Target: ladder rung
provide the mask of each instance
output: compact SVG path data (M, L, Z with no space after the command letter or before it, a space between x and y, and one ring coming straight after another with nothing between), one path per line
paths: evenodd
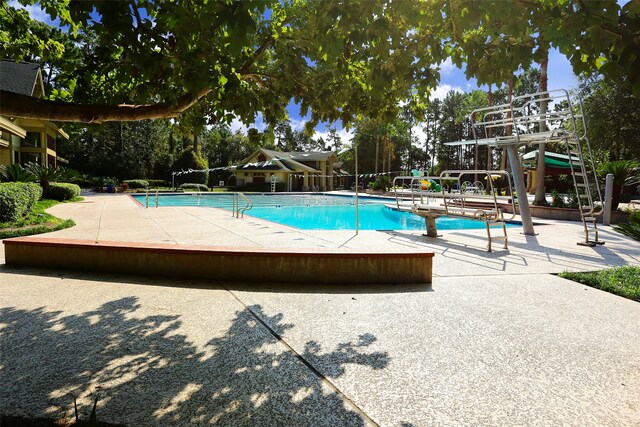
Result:
M581 187L587 188L585 187L587 187L587 183L576 183L576 186Z
M584 205L586 206L581 206L580 209L583 210L593 210L593 207L592 206Z
M583 219L585 221L596 221L597 219L596 217L590 216L584 216Z

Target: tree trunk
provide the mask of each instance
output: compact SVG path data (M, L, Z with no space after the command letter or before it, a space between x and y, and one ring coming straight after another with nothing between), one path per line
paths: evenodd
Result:
M491 146L487 143L487 167L486 165L487 170L492 170L493 164L492 154L492 150ZM493 102L492 86L490 83L488 91L488 102L489 106L492 106ZM491 128L487 130L487 134L486 136L487 138L491 137L492 133L490 129L493 129Z
M545 176L546 172L545 163L545 156L546 148L544 143L538 144L538 158L536 170L536 187L534 205L546 205L545 188ZM548 63L548 50L546 50L544 56L540 61L541 73L540 71L539 90L541 92L546 92L548 89L548 77L547 73ZM545 116L547 112L548 102L546 101L540 101L540 106L539 104L541 118L539 122L539 131L543 132L547 131L546 121Z
M377 173L378 173L378 168L379 150L379 144L380 140L379 135L376 135L376 144L375 163L374 172Z

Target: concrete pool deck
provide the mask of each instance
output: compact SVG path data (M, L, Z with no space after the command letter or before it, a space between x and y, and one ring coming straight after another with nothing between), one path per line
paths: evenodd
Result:
M342 231L303 231L253 218L235 219L225 210L201 208L140 208L123 195L94 195L81 203L57 205L49 212L76 220L77 227L45 235L49 238L256 247L435 252L432 286L264 285L72 272L0 266L0 413L6 415L51 416L69 415L77 396L82 418L90 412L93 396L99 395L98 420L131 425L368 425L401 426L461 425L640 425L640 304L548 274L569 270L592 270L619 265L640 265L640 244L605 227L600 228L605 245L592 248L575 245L582 238L581 224L546 222L536 227L537 236L523 236L518 229L509 229L509 251L485 252L484 231L443 231L441 240L423 237L420 232L363 231L356 235Z

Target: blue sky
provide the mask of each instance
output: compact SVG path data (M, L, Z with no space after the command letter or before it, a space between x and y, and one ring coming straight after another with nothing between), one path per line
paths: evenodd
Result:
M441 79L440 84L433 93L434 98L443 98L451 90L463 92L469 92L479 88L475 79L467 80L463 70L453 65L449 60L441 65ZM567 58L555 49L550 51L548 69L549 80L548 85L549 89L570 89L577 86L577 81ZM39 5L29 6L23 6L15 0L9 0L9 6L26 9L32 18L46 23L53 26L59 26L59 19L52 21L48 15L40 9ZM287 109L292 128L296 130L302 130L309 117L301 116L298 105L291 102ZM335 127L345 143L351 139L352 132L344 129L341 122L329 124L321 124L316 127L316 137L327 136L329 127ZM420 142L424 142L425 135L419 122L413 130ZM234 131L246 132L247 126L236 120L230 125ZM265 125L260 114L254 125L259 130L264 130ZM626 1L621 1L622 5Z

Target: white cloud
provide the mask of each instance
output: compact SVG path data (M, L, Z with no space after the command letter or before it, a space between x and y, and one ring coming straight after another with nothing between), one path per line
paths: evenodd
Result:
M293 131L300 131L304 130L305 125L307 121L301 118L299 119L291 119L290 117L289 122L290 125Z
M451 58L447 58L445 61L440 64L439 65L440 71L442 75L446 75L451 73L456 66L452 62Z
M261 132L265 130L267 126L263 120L263 116L259 112L253 124L249 126L245 125L242 121L237 118L233 119L230 125L230 128L233 133L239 132L246 135L249 128L255 128Z
M460 93L464 92L461 87L457 86L452 86L448 84L444 84L439 86L432 92L431 91L430 98L433 99L438 99L442 100L446 97L447 93L451 91L460 92Z
M23 9L27 11L31 19L43 22L49 25L59 26L60 21L57 17L56 20L52 21L47 13L41 9L41 8L38 4L25 6L21 4L16 0L10 0L7 5L16 9Z
M337 129L337 133L341 140L342 144L346 145L350 145L350 143L355 133L351 129L347 131L344 127L341 129ZM323 140L328 141L329 131L327 130L323 132L316 131L313 136L313 139L323 138Z
M230 125L230 128L233 133L237 133L238 132L242 133L246 135L248 127L237 118L234 118Z
M412 135L413 137L418 139L419 143L418 146L423 146L425 142L427 139L427 135L424 129L426 123L421 122L412 127Z

